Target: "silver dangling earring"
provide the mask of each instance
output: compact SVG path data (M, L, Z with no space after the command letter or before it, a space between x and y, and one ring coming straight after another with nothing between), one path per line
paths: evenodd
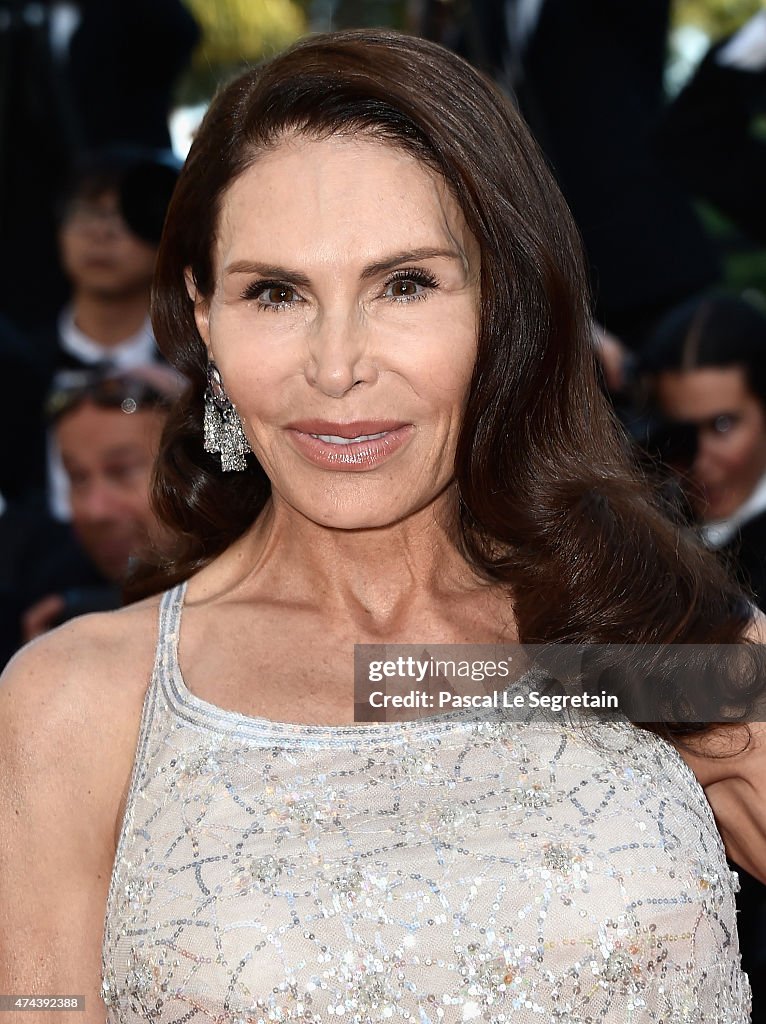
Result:
M203 442L204 450L209 453L220 453L222 471L240 471L247 469L246 454L252 451L243 429L239 415L227 395L218 368L211 359L207 368L207 386L204 397Z

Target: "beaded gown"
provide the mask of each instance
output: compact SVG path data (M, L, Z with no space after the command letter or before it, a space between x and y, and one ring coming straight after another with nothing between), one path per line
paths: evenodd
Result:
M380 725L312 726L278 723L217 708L187 690L178 666L177 648L185 586L163 595L156 665L144 703L137 751L109 890L103 942L103 994L109 1024L258 1024L275 1021L309 1024L457 1024L463 1022L539 1024L745 1024L749 1019L749 983L740 968L732 875L704 792L677 752L664 741L617 719L585 731L553 721L515 722L467 713Z

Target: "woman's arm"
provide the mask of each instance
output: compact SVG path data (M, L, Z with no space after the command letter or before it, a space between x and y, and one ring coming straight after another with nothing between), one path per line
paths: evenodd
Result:
M730 859L766 884L766 722L749 723L750 738L744 726L721 726L698 740L695 745L698 753L679 748L680 754L695 773L709 800ZM759 611L748 631L748 639L766 645L766 616Z
M80 996L85 998L85 1011L70 1018L80 1024L103 1024L107 1010L100 998L101 948L106 899L114 853L114 819L124 765L109 712L107 688L94 683L93 664L98 650L104 651L103 638L83 620L66 626L24 650L9 666L0 683L0 994L25 997ZM35 1010L1 1015L6 1024L44 1024L62 1019L51 1011Z

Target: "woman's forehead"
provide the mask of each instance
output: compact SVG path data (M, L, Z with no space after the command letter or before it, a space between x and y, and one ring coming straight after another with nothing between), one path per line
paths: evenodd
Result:
M321 139L291 136L261 155L235 180L223 197L217 235L218 265L253 257L253 249L268 249L270 258L302 254L375 257L381 252L450 245L465 254L470 250L469 232L461 209L441 175L404 149L366 136L335 135Z

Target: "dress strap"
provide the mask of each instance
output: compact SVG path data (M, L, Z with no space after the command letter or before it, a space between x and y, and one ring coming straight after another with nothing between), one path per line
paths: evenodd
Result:
M160 698L168 671L172 671L172 659L176 658L181 613L186 587L185 581L162 594L159 607L159 626L153 674L145 695L142 710L137 744L109 887L102 956L105 956L110 943L114 941L113 923L123 911L124 904L116 905L117 888L124 871L132 866L124 859L126 846L131 839L136 811L136 803L149 777L148 760L150 756L150 738L154 729L167 729L167 724L162 717L163 703ZM101 959L104 979L102 995L106 1000L110 993L110 976L106 971L106 960Z
M182 610L188 582L184 581L163 593L160 601L158 635L154 672L156 678L173 672L178 658L178 648Z

